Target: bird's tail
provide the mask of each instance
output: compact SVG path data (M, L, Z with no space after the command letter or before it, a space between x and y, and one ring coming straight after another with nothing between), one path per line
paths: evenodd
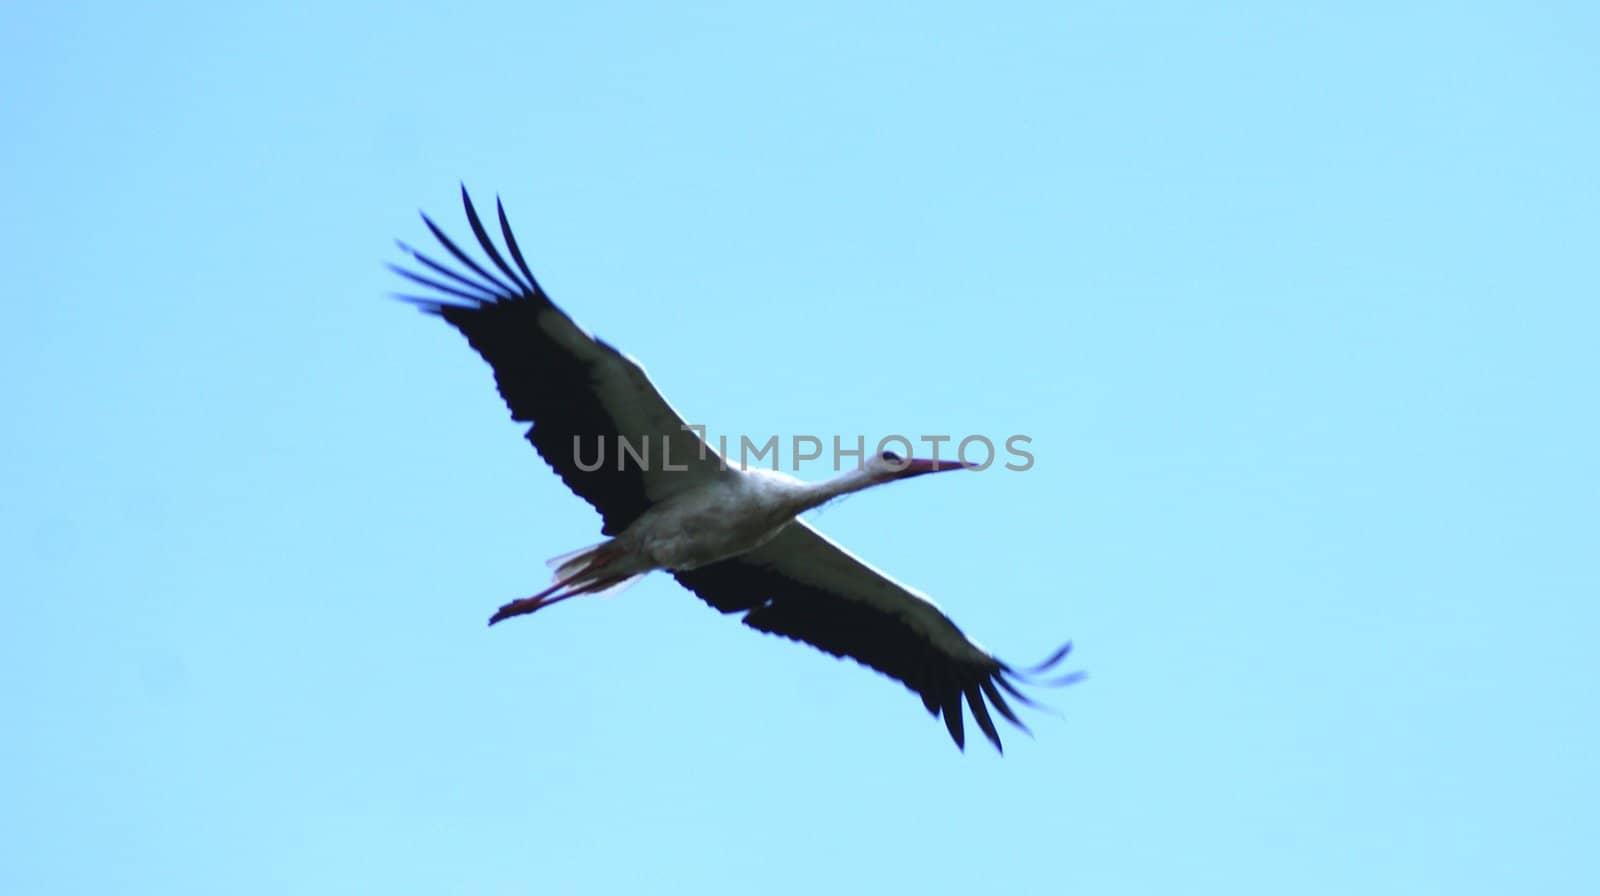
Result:
M553 570L553 581L559 582L568 579L577 574L590 564L596 554L609 543L609 541L592 545L551 558L545 564Z
M571 592L601 596L612 596L630 587L644 576L643 572L632 574L617 569L613 564L621 552L611 548L612 542L607 541L554 557L547 561L547 566L554 570L553 583Z
M628 553L612 539L550 560L547 564L554 568L554 586L569 597L584 594L602 596L613 596L633 585L647 573L648 569L641 570L629 561Z

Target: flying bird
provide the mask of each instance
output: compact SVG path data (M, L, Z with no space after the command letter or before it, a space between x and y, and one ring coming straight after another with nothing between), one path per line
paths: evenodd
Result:
M887 450L828 480L811 484L773 470L729 465L664 399L638 363L582 328L554 304L533 276L497 198L496 209L505 253L496 245L463 186L465 216L489 266L465 252L424 213L422 221L457 265L445 264L400 242L415 268L389 267L433 295L397 295L456 327L489 365L513 420L530 425L525 436L566 485L600 512L606 541L553 559L554 583L537 594L505 604L489 620L491 625L576 597L616 592L654 570L665 570L717 611L739 615L752 628L806 643L838 657L847 657L900 681L920 697L929 714L942 717L957 748L964 748L963 703L996 751L1004 748L990 709L1026 732L1006 697L1037 707L1017 684L1060 686L1080 679L1080 672L1049 680L1040 678L1069 654L1070 641L1037 666L1018 670L968 638L929 598L865 563L799 518L802 513L846 494L918 476L965 469L960 461L905 458ZM582 454L621 438L633 445L660 445L657 463L591 463Z

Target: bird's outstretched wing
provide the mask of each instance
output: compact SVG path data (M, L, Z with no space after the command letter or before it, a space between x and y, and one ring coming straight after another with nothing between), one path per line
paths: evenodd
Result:
M1003 747L989 707L1026 732L1005 695L1031 706L1033 702L1016 688L1019 682L1061 686L1081 679L1081 672L1042 682L1035 677L1053 668L1069 653L1070 642L1036 667L1015 670L972 641L930 600L864 563L799 520L764 545L748 553L699 568L673 573L679 582L723 613L745 612L744 623L756 629L807 643L836 656L848 657L900 681L920 696L930 714L943 716L952 739L963 748L963 698L979 728L998 751Z
M572 491L589 502L602 515L607 536L621 532L649 506L712 478L729 475L717 454L697 436L656 389L639 364L580 327L550 300L529 269L497 199L498 224L513 267L492 240L463 186L462 199L469 225L494 271L470 257L424 214L423 222L457 264L442 263L401 243L418 267L414 270L391 265L393 271L435 293L430 296L399 295L455 326L493 369L498 389L515 420L531 424L526 437ZM619 436L643 454L643 463L619 448Z

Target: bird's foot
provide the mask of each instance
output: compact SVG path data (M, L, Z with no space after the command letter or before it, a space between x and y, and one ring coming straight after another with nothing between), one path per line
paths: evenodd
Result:
M522 615L530 614L549 605L559 602L572 595L568 594L552 597L541 595L515 600L500 607L490 619L488 624L492 626L507 619Z

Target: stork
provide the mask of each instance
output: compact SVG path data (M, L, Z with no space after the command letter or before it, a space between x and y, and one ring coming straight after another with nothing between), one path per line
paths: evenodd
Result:
M773 470L729 465L662 397L639 364L579 326L549 299L527 265L499 199L495 205L506 254L495 244L463 185L462 199L467 221L492 270L461 249L424 213L424 225L460 266L447 265L401 242L400 247L419 268L389 267L434 295L396 295L454 326L489 365L513 420L530 425L525 436L568 487L600 512L606 541L551 560L555 581L537 594L505 604L489 620L490 626L578 596L616 592L654 570L664 570L712 607L726 614L741 613L744 625L847 657L898 680L919 696L930 715L942 717L955 744L964 750L963 703L997 752L1004 749L989 707L1024 731L1028 731L1005 697L1036 707L1017 684L1060 686L1081 679L1081 673L1043 679L1070 651L1070 641L1037 666L1014 669L971 640L927 597L870 566L799 519L800 514L843 495L918 476L964 469L960 461L906 458L885 450L829 480L812 484ZM661 445L673 463L581 464L578 446L620 438Z

